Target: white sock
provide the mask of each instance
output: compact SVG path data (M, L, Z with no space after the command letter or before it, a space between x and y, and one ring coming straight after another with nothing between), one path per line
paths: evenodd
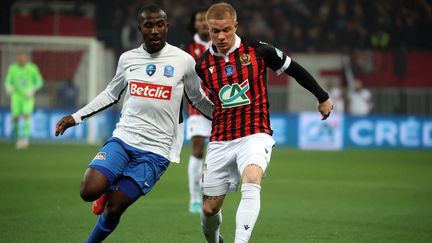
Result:
M261 186L256 184L248 183L244 183L241 187L241 192L242 194L241 199L236 215L236 222L235 243L243 243L248 242L256 221L258 217L260 209L260 194Z
M201 226L203 230L203 232L208 243L218 243L219 241L219 227L222 221L222 214L220 209L219 212L216 214L212 216L206 217L201 211Z
M190 156L188 167L188 177L189 187L190 199L190 203L199 202L201 202L201 189L200 182L201 178L202 170L203 159L199 159L194 156Z

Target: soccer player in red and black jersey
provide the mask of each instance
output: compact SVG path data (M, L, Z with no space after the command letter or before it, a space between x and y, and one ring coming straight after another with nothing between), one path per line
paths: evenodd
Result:
M299 84L311 92L318 99L318 110L321 114L323 120L329 116L333 106L327 92L323 90L311 75L300 65L278 49L266 43L258 41L245 41L235 34L238 26L235 9L227 3L219 3L211 6L208 10L206 16L212 45L209 49L196 63L196 71L210 92L209 97L216 106L213 114L212 129L203 172L203 210L201 216L201 223L207 242L218 242L221 238L219 231L221 220L221 209L226 193L237 190L237 186L241 183L241 198L236 215L235 243L248 242L258 216L260 208L260 199L261 179L270 161L271 151L274 144L270 123L268 94L266 78L266 67L270 68L278 74L285 73L296 79Z
M191 139L192 147L192 153L189 159L188 168L188 179L190 200L189 203L189 211L192 213L200 213L202 208L202 201L200 181L201 181L202 169L204 157L205 140L210 136L211 130L211 121L206 118L190 104L188 106L187 139ZM210 44L210 40L207 23L205 19L206 11L208 9L202 8L193 12L189 25L190 30L195 33L192 41L187 44L187 52L193 56L196 61L208 48ZM202 88L206 91L204 87Z

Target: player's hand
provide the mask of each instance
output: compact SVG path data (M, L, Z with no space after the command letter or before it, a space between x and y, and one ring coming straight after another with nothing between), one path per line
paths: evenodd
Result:
M33 97L34 95L34 91L35 90L31 89L26 93L26 97L29 98Z
M330 98L323 102L318 104L318 110L321 114L322 116L321 120L325 120L329 117L331 112L333 109L333 103L331 99Z
M68 128L73 126L76 125L74 118L70 115L68 115L63 117L57 122L55 132L55 136L62 135Z
M13 93L14 89L12 86L7 85L6 87L6 91L7 95L11 95Z

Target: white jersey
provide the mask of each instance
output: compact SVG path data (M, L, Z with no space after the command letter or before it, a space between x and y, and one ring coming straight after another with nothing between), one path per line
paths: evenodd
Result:
M113 132L113 136L136 148L156 153L174 162L179 162L181 147L183 143L183 124L181 120L181 108L183 92L193 104L197 108L211 119L214 105L205 95L200 86L200 81L195 72L195 61L190 55L178 48L166 43L165 47L159 52L150 54L144 50L143 46L126 52L120 56L115 76L105 89L87 105L72 115L76 123L81 123L85 119L117 102L125 90L125 96L119 122L116 124L116 128Z
M354 115L368 115L372 107L371 106L371 100L372 96L369 90L365 89L361 89L361 90L349 92L350 109L350 113Z

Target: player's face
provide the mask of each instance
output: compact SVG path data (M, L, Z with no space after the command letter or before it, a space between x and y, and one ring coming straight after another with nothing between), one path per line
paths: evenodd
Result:
M207 40L209 35L208 30L209 30L205 17L206 12L198 12L195 16L195 21L194 25L197 32L199 36L203 39Z
M150 53L154 53L159 51L165 46L167 33L168 29L168 24L166 14L162 11L156 13L148 13L144 12L141 17L138 27L142 35L143 40L148 52Z
M27 62L27 58L26 54L22 53L18 53L20 54L17 54L16 58L17 62L20 66L24 66Z
M211 40L216 47L218 52L225 54L234 46L235 42L235 34L237 29L238 23L234 21L235 20L232 17L221 19L208 19L209 32Z

